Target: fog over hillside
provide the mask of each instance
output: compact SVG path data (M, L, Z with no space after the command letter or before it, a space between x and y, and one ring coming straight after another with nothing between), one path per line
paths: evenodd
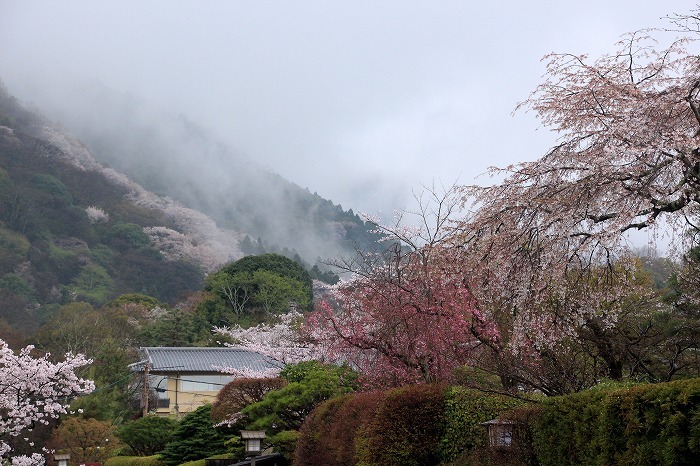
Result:
M390 219L394 210L411 206L412 191L433 181L471 183L491 165L503 166L540 157L556 142L556 136L541 128L533 114L511 112L539 83L545 70L540 58L551 52L598 54L610 50L623 33L646 27L664 27L663 16L694 7L685 0L634 0L574 2L529 1L473 2L381 1L329 2L320 0L233 2L209 1L95 1L0 0L0 75L15 96L44 108L80 105L72 91L93 80L137 100L142 99L175 114L182 113L234 148L233 154L249 157L298 185L348 208ZM103 111L100 107L86 119L98 119ZM208 184L219 186L219 177ZM476 182L488 183L486 176Z
M557 135L542 126L533 112L512 112L544 78L543 56L551 52L596 55L611 51L624 33L650 27L667 27L666 16L687 11L694 6L683 0L590 1L585 4L544 1L460 2L381 1L325 2L316 0L236 2L198 1L95 1L0 0L0 77L18 98L33 103L84 139L98 157L123 170L153 189L212 211L211 215L233 226L270 235L269 241L303 250L306 258L330 253L296 223L299 210L276 202L280 199L298 201L294 184L322 197L300 208L309 215L301 223L313 222L315 205L326 207L323 200L391 222L394 211L417 208L412 195L424 185L491 184L487 168L535 160L557 143ZM252 189L247 182L262 174L257 186L277 185L269 172L259 171L246 158L292 182L279 189ZM342 234L344 220L330 224L320 233L324 242ZM270 213L265 220L249 214L261 205ZM125 144L128 150L117 154L115 139ZM173 142L166 152L157 148L164 141ZM235 198L244 200L236 206L221 201Z
M210 216L221 226L249 236L253 239L261 238L267 247L276 250L288 249L297 252L306 260L313 263L318 257L324 260L353 254L355 245L367 246L366 230L358 217L343 211L341 207L284 179L269 168L261 166L232 147L218 141L209 133L183 115L174 115L156 107L136 96L115 91L93 81L80 87L69 88L56 100L46 96L41 99L42 107L37 110L47 115L81 140L98 160L125 174L148 190L173 199Z

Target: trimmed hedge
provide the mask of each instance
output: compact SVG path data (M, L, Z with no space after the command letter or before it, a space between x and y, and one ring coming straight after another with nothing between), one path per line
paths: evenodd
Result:
M293 465L300 466L338 465L345 466L457 464L461 465L618 466L695 465L700 457L700 378L659 384L602 386L572 395L543 399L537 404L460 387L412 386L388 391L352 394L330 400L318 406L310 415L302 427ZM512 448L495 450L487 447L486 429L479 424L495 417L517 421Z
M700 378L666 383L642 385L623 388L595 389L580 393L546 400L541 414L533 423L532 430L537 457L542 466L591 465L649 466L656 465L696 465L700 456Z
M293 465L298 466L313 466L330 465L347 466L360 465L365 466L394 464L419 466L450 462L477 446L482 446L486 439L486 429L480 424L511 408L525 404L522 400L501 396L488 394L463 387L447 387L440 385L414 385L382 392L377 391L353 394L332 399L319 405L307 418L301 429Z
M415 385L388 391L380 402L369 423L358 429L355 445L359 460L358 464L363 466L396 464L406 466L433 465L439 463L441 455L440 443L444 428L445 396L446 387L438 385Z
M104 466L165 466L165 463L160 459L159 455L155 455L151 456L118 456L107 459Z
M485 427L479 424L497 417L501 414L514 408L524 405L525 401L511 397L485 393L477 390L459 386L450 387L446 395L446 411L445 416L446 428L441 442L442 458L446 461L452 461L463 453L485 445L487 439Z
M357 464L359 460L356 451L356 440L359 436L358 430L369 424L385 394L378 391L374 391L341 396L331 399L319 405L307 418L302 426L294 455L294 465L325 465L352 466Z

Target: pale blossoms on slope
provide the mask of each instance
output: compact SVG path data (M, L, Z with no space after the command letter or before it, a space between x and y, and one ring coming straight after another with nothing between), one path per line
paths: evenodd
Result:
M85 210L89 220L91 224L94 224L101 221L109 221L109 215L102 209L96 206L88 206Z
M219 227L214 220L202 213L186 207L172 199L159 196L145 189L123 174L103 165L93 157L88 148L76 138L47 123L37 129L40 136L60 151L45 151L44 155L62 160L81 170L98 172L105 176L110 182L129 190L126 198L137 205L162 212L176 227L178 231L163 227L144 228L145 232L167 260L185 259L197 263L206 272L214 271L226 263L239 258L243 255L237 246L241 237L239 233ZM89 206L86 212L91 223L109 219L108 213L98 206Z

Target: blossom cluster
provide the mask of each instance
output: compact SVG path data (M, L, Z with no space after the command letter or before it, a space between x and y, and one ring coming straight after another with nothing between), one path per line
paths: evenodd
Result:
M90 381L79 377L74 371L92 362L81 355L66 354L64 361L56 363L51 362L48 355L38 358L32 356L33 347L29 345L15 354L4 341L0 340L0 422L0 436L17 436L26 430L30 430L35 423L48 424L50 419L66 413L66 401L78 395L91 392L95 385ZM11 448L4 440L0 440L0 457L7 457L11 452ZM16 458L15 464L24 465L37 459L33 457Z
M305 338L299 331L303 316L300 312L293 310L288 313L281 315L275 323L269 324L262 324L248 328L244 328L240 326L226 327L215 327L213 332L230 339L235 343L227 343L226 346L236 346L245 348L263 355L276 365L278 369L271 369L261 372L228 368L220 368L224 372L234 374L238 376L254 378L259 377L275 377L284 365L320 358L321 354L317 345Z

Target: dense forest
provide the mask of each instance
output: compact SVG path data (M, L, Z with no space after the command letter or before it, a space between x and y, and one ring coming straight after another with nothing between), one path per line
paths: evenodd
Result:
M308 262L354 253L355 248L367 249L373 247L376 236L368 233L368 225L351 209L345 210L307 187L303 188L277 174L274 167L260 166L251 156L222 143L193 121L182 114L174 115L159 109L132 95L125 95L93 82L71 96L71 105L47 108L48 116L58 121L86 145L97 160L125 174L149 191L169 197L214 219L220 226L247 234L254 240L261 238L268 251L292 249Z
M309 260L293 247L294 241L274 244L247 230L219 229L213 220L174 201L159 197L98 162L83 145L35 111L29 110L2 88L0 92L0 298L2 305L1 324L25 336L33 334L54 315L61 306L80 301L98 307L124 294L139 293L170 305L187 298L190 293L203 289L205 275L244 255L277 252L302 264L315 279L328 282L337 281L337 276L315 256ZM313 220L299 216L297 222L313 222L297 229L300 233L321 224L345 224L346 228L335 228L334 235L319 251L335 241L336 253L372 241L376 236L368 231L371 227L354 215L277 177L278 183L297 199L302 212L313 212ZM256 217L275 216L262 203L254 208ZM149 150L158 149L151 144Z

